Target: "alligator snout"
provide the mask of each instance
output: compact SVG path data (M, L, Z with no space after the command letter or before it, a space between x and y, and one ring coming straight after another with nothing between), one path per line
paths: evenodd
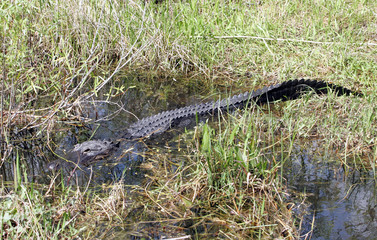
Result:
M57 171L64 167L71 165L79 165L88 166L94 162L94 161L103 159L109 156L112 151L119 146L119 143L115 143L109 140L90 140L92 141L87 141L80 144L76 144L73 149L59 159L51 162L46 166L49 171Z

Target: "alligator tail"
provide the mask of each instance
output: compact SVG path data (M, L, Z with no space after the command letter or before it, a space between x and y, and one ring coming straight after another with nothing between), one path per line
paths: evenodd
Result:
M313 91L318 94L326 94L330 91L333 91L337 96L344 95L350 95L352 94L358 96L362 96L362 94L358 92L353 91L341 86L336 85L322 81L306 79L302 79L298 80L292 80L284 82L280 84L275 85L275 87L265 93L260 95L261 96L256 97L255 101L260 104L280 100L286 101L287 100L292 100L296 99L300 97L304 94L310 91Z
M283 100L283 101L296 99L309 91L313 91L319 94L325 94L332 90L338 95L348 95L353 94L358 96L362 96L362 93L355 92L343 87L321 81L300 79L301 80L292 80L262 88L258 90L237 95L222 100L192 105L181 108L163 112L141 120L131 125L124 136L127 139L132 139L145 137L164 132L164 131L175 126L185 126L180 123L192 120L196 116L206 116L216 114L219 112L224 112L231 111L238 108L243 108L248 106L253 103L262 104L279 100Z

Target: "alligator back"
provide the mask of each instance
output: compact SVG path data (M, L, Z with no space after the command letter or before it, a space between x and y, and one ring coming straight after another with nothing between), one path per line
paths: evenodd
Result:
M348 95L352 94L361 95L360 93L354 92L346 88L321 81L300 79L302 80L292 80L262 88L254 91L241 94L221 100L187 106L185 107L163 112L140 120L130 126L124 136L127 139L134 139L146 137L161 133L190 119L195 119L196 116L212 115L221 112L233 111L234 109L246 107L253 103L262 104L279 100L294 100L310 90L314 91L318 94L324 94L329 93L330 89L338 95Z

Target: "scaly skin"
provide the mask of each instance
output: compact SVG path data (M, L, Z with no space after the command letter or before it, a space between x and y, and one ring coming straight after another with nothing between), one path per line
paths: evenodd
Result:
M168 129L178 125L182 122L188 119L195 119L195 116L202 116L215 114L218 112L222 112L231 111L237 108L244 108L254 103L261 104L269 102L273 102L279 100L291 100L299 97L310 89L319 94L325 94L331 89L339 95L348 95L352 93L357 94L348 89L321 81L300 79L302 80L292 80L262 88L258 90L241 94L222 100L192 105L181 108L163 112L153 116L142 119L131 125L124 136L127 139L134 139L148 137L164 132Z
M118 145L110 141L106 140L90 140L80 144L76 144L73 149L66 154L65 159L60 159L50 162L47 166L48 170L55 171L60 169L65 166L76 165L80 166L81 165L85 166L89 166L93 161L102 159L108 156Z
M279 100L292 100L298 98L310 89L318 94L326 94L330 89L338 95L351 95L349 94L361 95L360 93L354 92L346 88L321 81L300 79L302 80L292 80L262 88L258 90L241 94L222 100L192 105L181 108L163 112L140 120L130 126L123 137L130 140L150 137L162 133L170 128L187 126L191 122L195 121L197 116L201 118L223 112L231 111L249 106L254 103L258 104L262 104ZM96 159L104 158L118 145L109 141L95 140L76 145L74 149L67 154L67 159L75 163L79 163L86 166L90 165ZM60 164L49 163L49 169L55 169Z

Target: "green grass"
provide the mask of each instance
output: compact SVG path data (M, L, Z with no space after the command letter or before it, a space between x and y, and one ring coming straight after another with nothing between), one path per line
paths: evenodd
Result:
M377 123L374 97L364 98L345 96L339 97L331 93L327 96L307 95L302 99L261 107L254 106L247 111L242 111L226 118L218 117L222 120L212 128L207 124L201 126L193 137L196 141L188 147L190 155L183 165L175 171L166 170L171 161L163 156L155 157L153 170L155 174L151 178L151 184L148 189L149 195L153 202L159 202L159 207L172 216L184 216L188 219L198 217L195 209L200 209L202 222L221 229L219 236L240 239L251 238L255 239L276 238L297 238L300 233L300 218L294 217L291 207L301 201L290 197L292 192L286 188L286 179L284 179L285 163L298 146L304 149L313 149L313 144L317 145L311 154L320 156L321 161L334 158L339 160L338 166L343 166L346 176L358 169L367 171L375 169L377 156L375 151L376 131L374 127ZM208 230L198 234L196 238L214 237L213 232Z
M321 78L350 87L361 89L374 86L376 71L375 59L376 51L375 34L376 18L374 1L338 1L334 2L270 1L257 2L235 1L166 1L158 5L140 2L130 2L114 3L110 1L57 1L2 1L0 19L4 24L0 25L2 51L0 57L2 74L2 111L7 110L13 118L19 115L14 113L15 109L28 111L33 118L30 125L42 122L50 121L57 116L72 116L71 104L94 95L105 85L112 85L119 72L153 71L157 75L168 75L160 81L171 82L174 76L185 74L201 79L201 85L214 88L218 85L236 87L252 87L289 78L302 77ZM41 99L53 99L53 105L47 104ZM41 106L35 109L36 102Z
M6 72L6 80L12 80L17 87L17 95L22 94L52 93L57 95L57 100L65 95L60 91L64 86L68 91L78 86L72 78L78 78L79 86L85 85L89 79L102 83L122 66L128 69L151 69L162 72L177 73L199 72L209 80L225 75L235 79L236 74L252 73L254 81L279 80L288 77L305 76L321 78L352 85L351 79L356 79L363 84L373 84L376 70L375 63L376 45L373 41L375 36L376 20L374 1L341 1L331 2L273 1L255 2L233 1L189 1L177 2L167 1L157 6L148 3L134 2L113 3L104 1L3 1L1 19L5 24L1 26L3 51L2 58L3 68Z
M68 197L71 193L70 189L66 189L62 192L62 196L56 198L56 201L52 201L47 195L50 190L44 190L49 186L39 186L28 182L26 173L21 173L20 163L18 157L15 164L14 183L2 182L0 192L1 197L0 234L0 239L60 239L69 236L75 236L81 231L71 226L76 222L77 214L72 214L78 211L79 207L78 202ZM42 193L46 191L46 195Z
M377 70L376 59L377 53L376 30L377 26L376 1L359 0L349 1L241 1L165 1L158 5L143 1L117 1L8 0L0 2L0 43L1 111L0 128L3 141L1 157L5 162L11 154L11 133L13 129L37 126L40 133L48 133L63 119L74 120L80 109L80 101L95 98L105 86L116 90L116 95L125 92L131 83L123 81L123 76L148 75L135 87L153 89L159 85L160 95L168 99L179 86L198 88L204 93L221 91L225 88L234 91L249 90L291 78L319 78L366 93L367 97L359 99L344 97L317 97L309 95L304 99L259 109L253 109L251 114L229 119L215 128L205 126L194 143L186 165L173 172L167 171L165 175L159 175L162 170L157 168L156 175L167 177L150 184L140 202L145 201L142 217L165 220L177 216L182 219L196 209L205 209L202 220L214 223L227 237L297 237L298 231L289 208L279 197L286 190L280 185L283 181L278 173L284 170L277 161L288 157L297 141L309 141L313 138L320 139L322 146L319 151L336 148L343 163L349 170L356 166L375 170L376 159L375 132L376 120L375 95ZM110 227L125 223L121 221L139 207L124 204L127 193L120 187L110 193L89 198L86 191L80 192L64 189L61 197L49 202L43 186L37 189L17 174L16 182L9 187L12 191L2 190L2 216L1 225L3 238L69 238L79 235L89 239L91 230L99 236L106 236L95 227L97 222L105 221ZM74 215L79 203L86 203L86 214ZM72 197L79 200L69 209L63 207L70 203ZM168 213L156 214L162 209L173 209ZM269 218L278 205L280 211ZM162 161L169 156L160 156Z

